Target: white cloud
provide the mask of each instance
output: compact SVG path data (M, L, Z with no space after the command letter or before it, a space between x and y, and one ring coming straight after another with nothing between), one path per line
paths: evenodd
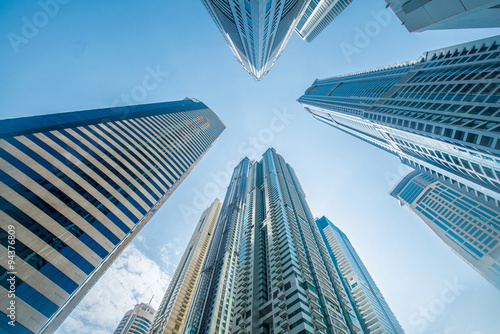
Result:
M90 291L65 321L55 334L108 334L113 332L126 311L133 308L137 303L149 301L153 295L152 307L158 307L170 280L169 276L153 261L147 257L133 245L129 245L126 250L122 253Z

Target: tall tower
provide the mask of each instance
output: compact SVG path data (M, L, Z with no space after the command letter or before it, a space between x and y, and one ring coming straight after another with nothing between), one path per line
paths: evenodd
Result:
M430 1L412 0L385 0L409 32L419 32L428 30L447 29L481 28L500 27L500 0L477 0L473 1L453 0L434 0Z
M382 294L375 283L361 260L346 235L329 220L325 216L315 220L331 257L334 263L341 275L343 283L355 308L357 314L363 327L364 333L377 334L402 334L404 331L389 307Z
M155 315L155 310L150 304L146 303L140 303L135 306L134 309L127 311L113 334L147 334L152 322Z
M250 163L249 159L245 158L236 166L229 184L209 249L204 262L185 322L183 333L190 334L213 333L229 333L231 322L230 316L233 305L234 287L235 281L234 277L239 257L239 247L241 235L241 212L243 207Z
M242 65L252 76L256 80L261 80L268 72L284 49L296 26L310 0L270 0L266 1L256 0L202 0L235 56Z
M425 174L414 171L402 179L392 192L391 195L396 198L424 221L452 250L498 289L500 288L500 211L497 206L479 200L474 196L462 190L443 183Z
M164 296L156 315L153 324L149 333L154 334L166 334L181 333L183 329L188 308L189 309L196 284L211 240L221 207L220 201L217 198L203 213L189 242L182 258Z
M319 33L329 25L353 0L311 0L306 10L300 19L295 29L300 37L308 42L310 42L319 35Z
M1 298L0 305L4 318L0 323L0 330L11 331L6 312L10 303L15 302L16 328L24 332L52 333L132 239L159 208L204 155L225 127L218 117L204 104L195 100L187 99L182 101L64 113L4 120L0 121L0 193L1 249L7 254L7 249L15 248L15 261L9 263L3 256L0 265L0 294L7 296L11 286L15 286L15 298ZM14 279L8 285L6 276ZM6 235L15 235L15 240Z
M463 189L472 189L479 198L498 202L500 198L500 124L499 119L500 79L500 38L498 36L424 53L419 59L403 63L316 81L298 100L314 118L355 136L400 157L402 162L445 183L458 185Z
M334 265L305 199L305 195L292 167L273 149L267 149L261 161L253 163L250 169L247 185L247 193L242 218L242 235L237 269L235 273L236 285L232 326L232 333L350 333L362 333L361 327L341 281L341 277Z

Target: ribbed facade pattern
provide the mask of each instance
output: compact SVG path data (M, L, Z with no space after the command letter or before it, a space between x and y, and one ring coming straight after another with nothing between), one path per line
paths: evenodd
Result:
M310 0L270 0L266 1L254 0L202 0L235 56L242 65L252 76L256 80L261 80L268 72L284 49L307 5Z
M307 8L295 29L301 38L309 42L318 36L320 32L324 30L353 0L311 0Z
M345 234L326 218L324 217L316 220L319 229L334 263L340 273L345 287L354 306L363 328L364 333L371 334L403 334L404 331L389 307L383 296L350 242Z
M15 270L2 258L0 270L0 293L5 297L9 288L6 279L10 272L16 271L16 286L17 326L22 333L54 331L57 327L124 248L164 202L211 146L225 127L217 116L201 102L188 99L181 101L38 116L0 121L0 193L1 247L7 255L7 232L13 229L16 235L16 257ZM4 297L0 302L3 313L9 300Z
M204 262L186 319L183 333L187 334L216 333L229 333L231 325L231 315L233 306L235 281L234 277L238 259L238 255L241 233L241 211L243 207L248 174L250 163L249 159L245 158L238 164L233 173L221 210L210 246Z
M124 316L120 322L117 328L113 334L146 334L148 333L155 315L155 310L150 304L146 303L140 303L135 306L134 309L128 311Z
M414 171L405 177L395 188L391 194L416 214L459 256L493 284L496 288L500 289L500 211L498 207L481 201L467 193L438 181L438 180L427 175Z
M316 119L338 128L399 156L403 163L436 177L446 183L455 184L488 201L500 201L500 121L499 105L500 95L500 42L498 36L425 53L422 57L414 61L327 79L317 80L299 100Z
M265 152L261 161L252 164L248 178L247 191L243 213L243 227L239 257L239 265L235 273L236 289L232 333L362 333L361 328L343 285L339 274L332 261L306 202L304 193L292 167L279 155L272 148Z
M153 324L149 333L152 334L159 334L182 333L184 323L198 279L215 227L221 207L220 201L217 198L212 205L204 211L198 223L181 260L165 294L155 317Z

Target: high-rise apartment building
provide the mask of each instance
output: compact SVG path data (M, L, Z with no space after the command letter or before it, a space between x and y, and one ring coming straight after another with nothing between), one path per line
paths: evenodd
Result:
M284 49L306 7L310 0L270 0L266 1L256 0L202 0L207 9L230 47L236 58L255 80L261 80L271 68Z
M393 197L399 199L401 204L406 206L423 220L452 250L496 287L500 290L500 211L498 207L490 203L482 201L461 189L443 183L428 175L415 171L403 178L391 193Z
M363 333L351 303L342 284L340 275L333 263L306 201L304 192L292 167L273 149L268 149L264 154L262 160L252 164L248 178L246 199L242 216L242 233L237 270L235 274L236 286L231 333Z
M383 296L349 240L345 234L329 220L325 216L316 220L319 229L330 255L342 278L342 281L354 306L359 319L363 328L364 333L377 334L402 334L404 331L385 300Z
M403 163L423 172L436 177L441 181L468 190L474 190L477 197L489 201L500 201L500 69L500 36L489 38L424 53L420 58L412 61L316 81L298 100L314 118L346 132L398 156Z
M140 303L135 306L134 309L127 311L116 329L113 334L147 334L152 323L155 315L155 310L150 304L146 303Z
M310 43L315 38L353 1L351 0L311 0L306 10L300 19L295 29L300 37Z
M196 100L186 99L181 101L64 113L4 120L0 121L0 229L1 250L5 253L15 248L14 262L8 262L6 256L0 259L0 306L3 319L0 323L0 329L10 332L8 306L15 301L15 325L18 333L52 333L119 254L159 208L208 150L225 127L218 117L204 104ZM13 287L16 296L6 298ZM16 236L14 240L8 234Z
M443 29L482 28L496 27L500 27L500 0L407 0L385 0L409 32L430 30Z
M245 157L235 169L201 275L206 275L203 281L199 280L188 314L184 333L329 333L362 333L362 329L337 270L330 256L305 200L305 196L294 171L274 149L268 149L260 162L251 162Z
M243 208L250 163L249 159L245 158L235 168L223 203L208 252L205 259L184 325L183 333L190 334L213 333L229 333L231 324L230 317L234 299L235 272L238 265L239 249L241 234L241 212Z
M169 334L182 333L184 323L201 270L214 231L221 207L220 201L217 198L203 213L189 242L182 258L164 296L156 315L153 324L149 333L154 334Z

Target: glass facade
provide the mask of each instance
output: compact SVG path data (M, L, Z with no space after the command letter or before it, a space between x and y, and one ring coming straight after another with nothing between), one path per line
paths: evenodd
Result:
M428 175L415 171L407 175L390 194L399 200L422 219L450 248L496 287L500 290L500 211L498 207L481 201L460 189L447 185Z
M325 216L315 220L331 257L341 276L346 290L360 320L364 333L377 334L400 334L404 333L403 329L389 307L383 296L350 242L346 235L329 220Z
M317 81L298 100L314 118L351 134L400 157L402 162L418 170L438 178L446 183L455 184L462 188L474 191L479 198L499 204L500 196L500 124L499 119L500 79L500 43L498 36L424 53L418 60Z
M309 1L303 0L269 0L265 1L255 0L202 0L205 6L214 20L235 56L242 65L252 76L256 80L261 80L268 72L284 49Z
M52 332L61 322L141 228L168 197L210 147L225 127L213 112L201 102L188 99L181 101L38 116L0 121L0 219L2 223L0 231L1 246L6 252L10 245L15 247L15 267L3 260L0 267L1 289L6 295L10 288L5 279L15 273L15 298L17 309L16 327L22 327L28 332ZM4 318L8 301L4 299L1 304ZM9 234L15 234L15 244L10 244Z
M234 171L211 244L188 313L184 333L330 333L362 333L362 329L336 268L333 263L305 200L305 196L293 169L274 149L268 149L260 161L251 162L245 157Z
M338 16L353 0L311 0L306 10L300 19L295 29L301 38L309 42L310 42Z

